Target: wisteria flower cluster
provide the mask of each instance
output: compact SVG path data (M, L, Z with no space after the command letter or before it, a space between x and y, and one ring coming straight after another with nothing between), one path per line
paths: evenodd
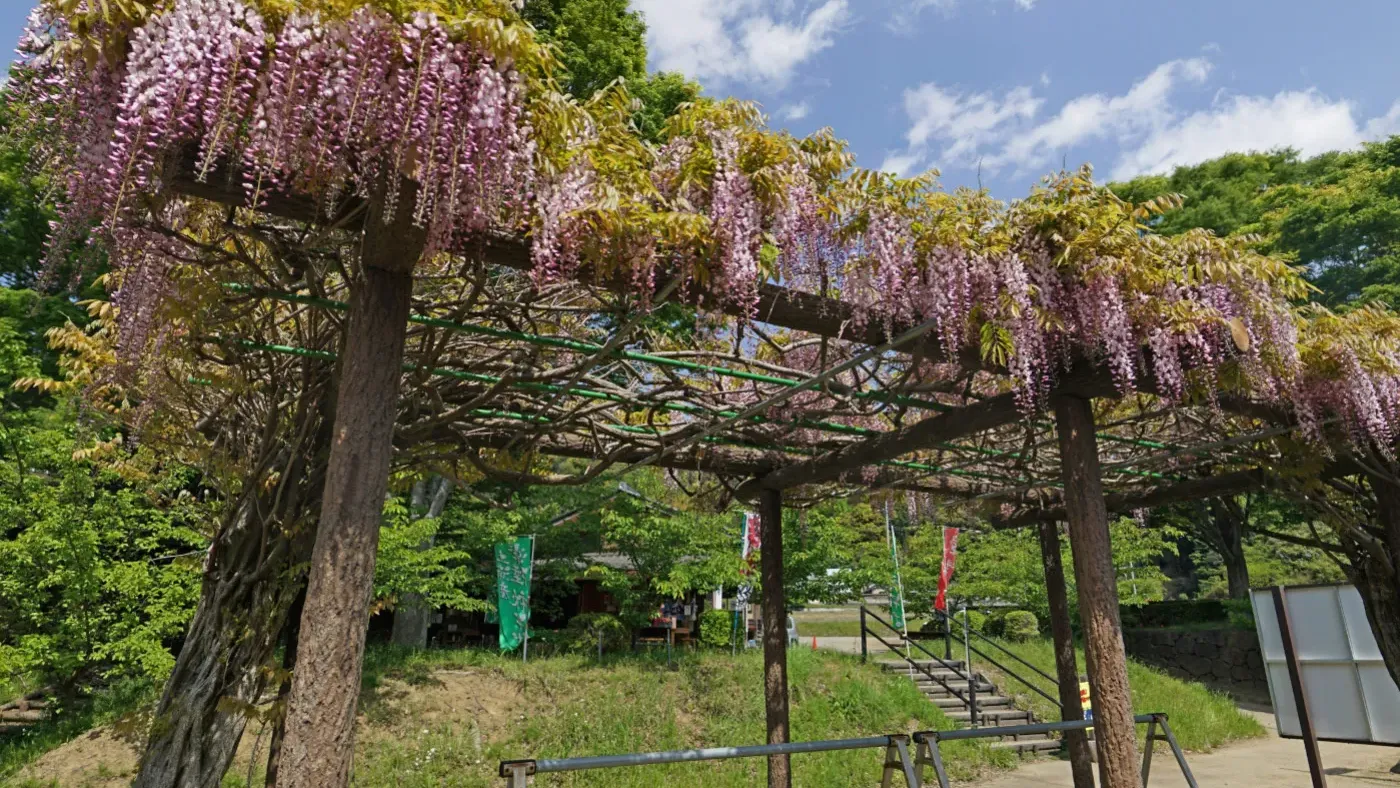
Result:
M182 173L202 181L241 174L249 208L258 208L274 193L294 192L314 199L329 214L348 195L385 200L389 219L405 197L416 223L427 230L429 252L457 249L483 231L520 225L533 189L534 143L527 115L525 82L509 61L470 36L455 35L434 15L420 12L402 25L381 12L364 7L345 20L296 12L276 32L243 0L178 0L130 33L124 58L118 63L63 56L70 34L64 18L42 6L32 16L21 47L19 99L63 141L52 161L65 180L67 201L51 242L53 256L62 256L87 229L94 228L122 278L117 300L129 324L127 349L142 348L166 257L155 252L144 228L151 224L170 227L168 180Z

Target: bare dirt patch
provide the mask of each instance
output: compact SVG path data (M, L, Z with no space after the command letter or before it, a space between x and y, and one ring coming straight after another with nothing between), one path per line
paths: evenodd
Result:
M139 756L137 749L123 738L118 737L108 727L91 731L47 753L20 772L21 779L30 779L45 783L55 783L62 788L116 788L129 785L134 776Z

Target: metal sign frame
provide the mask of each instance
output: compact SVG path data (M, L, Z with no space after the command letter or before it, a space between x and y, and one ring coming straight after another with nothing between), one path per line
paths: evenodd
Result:
M1369 624L1359 592L1349 584L1329 584L1251 590L1251 600L1280 738L1400 747L1400 689L1389 675ZM1346 731L1365 731L1360 735L1348 735Z

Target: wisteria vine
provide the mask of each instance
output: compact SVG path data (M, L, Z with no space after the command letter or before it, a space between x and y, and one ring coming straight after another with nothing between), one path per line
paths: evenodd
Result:
M532 88L504 54L425 12L401 22L368 7L336 20L298 12L273 26L243 0L177 0L130 33L122 54L74 57L68 22L46 4L32 15L11 94L45 130L45 153L63 180L67 200L50 242L56 260L88 236L98 240L119 274L124 349L132 354L150 346L174 259L168 231L185 221L186 206L169 187L174 176L208 180L239 174L249 208L285 192L311 197L329 217L349 195L404 207L427 232L430 252L463 250L484 232L528 232L538 282L572 278L581 267L628 272L646 293L663 273L697 282L706 305L723 304L756 319L759 285L767 280L836 297L854 309L853 322L887 329L933 320L942 359L1007 377L1027 411L1038 408L1065 372L1086 362L1107 368L1122 393L1144 391L1177 401L1228 390L1290 408L1310 435L1319 436L1319 419L1338 415L1356 439L1390 452L1400 414L1400 343L1306 346L1312 320L1293 306L1306 295L1303 279L1283 262L1252 252L1246 242L1199 231L1168 239L1150 232L1150 215L1168 206L1130 206L1092 183L1087 173L1066 173L1010 206L973 192L939 193L928 179L902 179L856 170L844 144L823 133L802 140L770 131L754 108L735 102L700 102L672 119L666 144L652 148L625 128L630 113L597 114L579 104L557 150L544 151L530 114Z
M329 215L346 195L385 200L389 218L411 182L413 220L427 230L428 252L457 249L484 231L521 225L533 187L533 147L523 78L509 63L469 37L454 37L438 17L420 12L401 25L381 12L364 7L345 20L294 13L273 36L257 11L238 0L180 0L130 33L125 58L118 63L64 57L72 38L65 20L44 5L32 13L22 45L15 95L61 142L48 151L51 166L63 176L67 200L50 242L52 260L61 259L90 228L121 276L116 300L123 313L123 349L130 354L145 349L171 255L159 253L150 228L180 226L167 182L189 166L199 181L241 174L249 208L258 208L275 192L310 195Z

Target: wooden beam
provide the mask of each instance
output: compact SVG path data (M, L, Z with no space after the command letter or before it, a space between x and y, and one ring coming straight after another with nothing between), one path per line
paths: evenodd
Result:
M1119 610L1117 583L1096 444L1094 417L1090 399L1062 396L1053 400L1059 441L1069 534L1073 557L1092 700L1102 788L1142 788L1137 766L1136 736Z
M1013 395L1008 393L971 405L924 419L909 427L845 446L811 459L784 467L740 487L736 494L742 498L752 498L762 490L780 490L832 480L848 472L901 456L937 443L949 441L1016 421L1022 415Z
M1236 472L1171 484L1160 484L1133 491L1106 495L1104 499L1105 509L1110 512L1119 512L1150 508L1177 503L1239 494L1269 486L1269 476L1261 468ZM1041 523L1063 521L1067 518L1066 507L1062 506L1031 510L1004 517L993 515L990 520L994 528L1001 529L1023 528Z
M1013 393L1008 392L970 405L927 418L909 427L845 446L807 461L788 466L742 486L735 494L742 498L752 497L761 489L785 489L827 481L848 472L935 445L1000 427L1023 418L1024 414ZM1110 395L1115 389L1108 375L1091 373L1085 376L1072 376L1057 390L1057 394L1089 397Z
M726 447L698 446L666 457L654 464L663 468L701 472L734 478L752 478L769 474L784 467L783 463L774 459L774 453ZM460 432L444 426L426 435L416 435L410 440L400 436L395 445L402 449L433 443L476 449L504 449L518 444L518 433L510 430L486 431L470 426L467 432ZM918 480L921 472L882 467L871 479L852 472L835 478L834 482L896 490L968 497L972 489L950 484L926 483ZM543 455L599 461L604 453L590 440L571 436L550 435L533 448ZM642 445L615 450L606 456L607 461L616 465L630 465L656 454L654 449Z

